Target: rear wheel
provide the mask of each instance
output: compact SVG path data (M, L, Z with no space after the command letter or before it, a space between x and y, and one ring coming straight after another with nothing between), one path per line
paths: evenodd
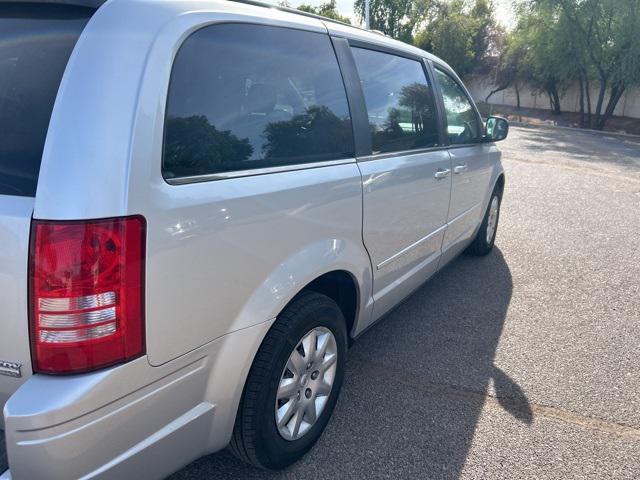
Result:
M341 310L329 297L313 292L308 292L295 299L280 315L266 337L257 354L248 377L236 420L231 446L232 452L239 458L260 468L273 469L284 468L301 458L316 442L325 428L335 406L343 380L347 340L345 323Z
M473 255L479 256L486 255L492 250L495 242L499 218L502 194L502 191L499 185L496 185L490 199L485 215L475 238L466 251Z

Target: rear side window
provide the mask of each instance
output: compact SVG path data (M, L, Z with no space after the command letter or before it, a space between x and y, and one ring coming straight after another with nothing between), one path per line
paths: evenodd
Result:
M361 48L352 48L366 103L373 145L373 153L396 152L437 146L439 141L437 116L432 89L428 82L421 63L404 57Z
M163 175L166 179L341 159L355 156L351 121L344 85L330 39L327 35L273 27L237 24L228 24L203 28L189 37L180 49L174 64L168 97L163 162Z
M0 3L0 194L26 196L35 196L37 182L44 145L53 107L63 74L72 51L93 10L59 5L33 5Z

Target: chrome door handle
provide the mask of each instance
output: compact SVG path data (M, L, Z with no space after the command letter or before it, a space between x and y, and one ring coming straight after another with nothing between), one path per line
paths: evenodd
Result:
M467 171L468 170L468 166L465 164L461 165L458 165L454 167L454 174L459 174Z
M450 173L451 171L448 169L439 169L435 172L434 177L437 179L443 179L447 177Z

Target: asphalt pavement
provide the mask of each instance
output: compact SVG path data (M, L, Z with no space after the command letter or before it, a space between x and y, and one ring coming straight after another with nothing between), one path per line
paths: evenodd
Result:
M501 144L507 180L495 251L485 258L459 257L355 343L349 354L345 384L333 418L320 441L305 458L284 472L260 472L223 452L200 459L171 477L175 479L400 479L409 478L432 479L640 479L640 138L539 127L512 127L509 138Z

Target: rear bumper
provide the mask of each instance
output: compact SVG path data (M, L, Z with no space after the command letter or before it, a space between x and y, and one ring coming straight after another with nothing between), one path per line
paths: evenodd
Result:
M162 478L202 455L224 448L230 440L238 404L246 376L258 347L271 321L227 335L164 366L151 367L145 357L114 368L89 374L64 377L34 375L7 402L4 412L9 463L13 480L38 478L57 479L82 478Z

